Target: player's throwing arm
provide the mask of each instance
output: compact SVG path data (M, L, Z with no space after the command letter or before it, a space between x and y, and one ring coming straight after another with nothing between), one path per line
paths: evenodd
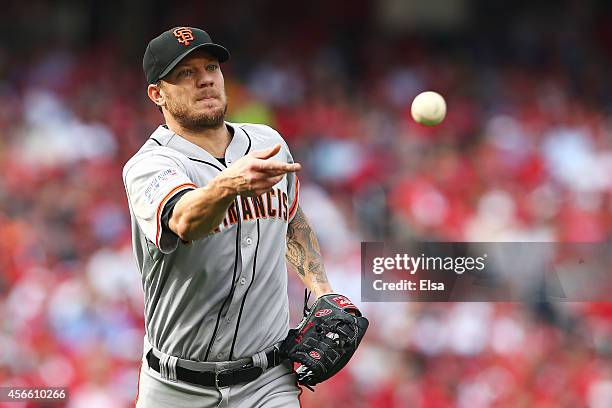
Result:
M174 208L169 224L170 229L176 233L183 241L194 241L207 234L221 223L229 206L238 196L261 196L269 191L289 172L299 171L302 167L297 163L287 163L270 159L280 151L280 144L265 150L252 152L236 161L233 165L224 170L204 187L190 191L181 197Z

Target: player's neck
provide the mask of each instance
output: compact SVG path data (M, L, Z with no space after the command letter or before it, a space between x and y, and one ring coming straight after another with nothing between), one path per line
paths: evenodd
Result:
M168 128L178 135L207 151L209 153L215 157L224 157L226 149L231 141L232 137L225 124L217 128L196 131L184 128L174 121L167 121Z

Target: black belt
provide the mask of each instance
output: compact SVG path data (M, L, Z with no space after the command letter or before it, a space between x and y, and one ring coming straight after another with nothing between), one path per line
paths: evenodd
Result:
M246 366L238 368L215 371L196 371L184 368L176 365L176 376L177 380L208 387L225 387L233 385L252 381L259 377L263 372L262 368L250 363ZM274 367L280 364L281 360L278 349L274 348L265 354L268 362L268 368ZM150 349L146 357L150 368L154 369L155 371L160 372L159 358L154 355Z

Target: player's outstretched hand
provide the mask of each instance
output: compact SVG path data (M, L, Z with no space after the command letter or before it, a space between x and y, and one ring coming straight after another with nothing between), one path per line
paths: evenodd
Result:
M228 181L237 194L247 196L259 196L271 190L273 186L282 180L286 173L299 171L302 166L298 163L287 163L270 159L279 152L281 146L278 144L273 147L263 150L252 152L239 159L223 172Z

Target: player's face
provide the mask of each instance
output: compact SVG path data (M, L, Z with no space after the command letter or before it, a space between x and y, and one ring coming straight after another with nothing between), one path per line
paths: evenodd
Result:
M160 91L164 97L164 106L168 113L183 127L193 130L200 130L218 127L222 125L227 107L227 100L224 87L224 79L217 59L205 52L195 51L180 62L160 83Z

